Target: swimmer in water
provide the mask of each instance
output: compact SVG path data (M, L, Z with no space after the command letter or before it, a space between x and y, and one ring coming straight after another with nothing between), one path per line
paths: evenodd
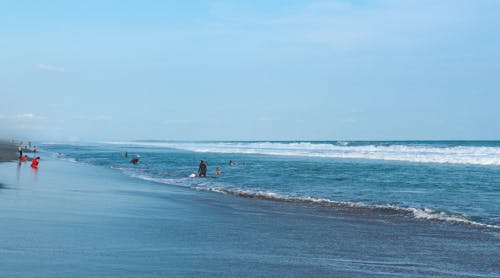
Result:
M137 156L135 157L130 160L130 163L134 164L138 164L139 162L139 157Z

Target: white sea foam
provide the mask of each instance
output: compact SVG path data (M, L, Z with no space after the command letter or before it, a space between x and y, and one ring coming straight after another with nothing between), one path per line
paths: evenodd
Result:
M246 198L254 198L273 201L284 202L309 203L323 206L327 206L341 208L349 208L365 210L389 211L406 215L418 219L422 219L455 223L491 228L496 230L500 230L500 226L482 223L470 220L464 215L457 213L449 213L426 208L421 208L401 207L393 205L370 205L356 202L331 200L327 198L303 197L299 197L289 196L270 191L257 190L255 191L246 189L221 187L214 184L203 179L195 179L187 177L183 178L155 178L144 174L140 174L133 172L128 172L126 168L116 168L123 171L130 176L135 178L158 183L188 187L196 190L213 192L231 195Z
M52 156L53 157L66 161L68 161L73 163L88 164L88 163L83 162L75 158L66 156L66 155L59 153L53 153Z
M480 146L451 146L443 147L429 144L416 145L418 144L403 144L381 145L374 144L368 145L352 145L347 142L327 143L295 142L296 143L273 142L109 142L112 144L142 146L147 147L179 149L196 152L230 153L239 154L257 154L291 156L337 158L366 159L415 162L418 163L438 163L484 165L500 165L500 147Z
M469 220L465 216L457 214L453 215L449 213L434 210L426 208L412 208L400 207L392 205L368 205L360 203L343 201L336 201L324 198L300 197L294 197L284 196L273 192L265 191L260 191L254 192L246 190L233 190L222 188L207 188L204 190L215 192L249 198L258 198L277 201L311 203L336 207L353 208L373 210L387 210L409 214L415 218L419 219L423 219L459 223L495 229L500 229L500 226L496 225L491 225Z

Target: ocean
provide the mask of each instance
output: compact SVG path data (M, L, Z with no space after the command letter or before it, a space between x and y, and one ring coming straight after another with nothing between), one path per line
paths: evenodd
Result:
M41 160L39 169L32 169L28 163L6 162L0 164L0 277L476 277L500 277L500 142L448 142L444 141L372 142L333 141L235 142L122 141L93 143L37 143ZM208 161L207 177L189 177L202 160ZM139 157L139 164L129 163L133 157ZM220 175L215 174L216 167L222 171Z
M500 141L396 141L358 142L344 141L220 142L124 141L93 144L48 144L41 146L60 158L114 169L130 177L160 183L169 186L180 186L192 189L235 195L245 198L259 198L269 200L302 203L315 203L322 206L353 207L360 209L390 210L405 217L409 216L422 219L457 222L466 224L500 228ZM192 172L197 171L200 160L208 161L208 178L188 178ZM130 157L140 156L140 164L132 165L124 155L126 151ZM222 175L214 175L215 168L221 168ZM235 162L233 166L229 165L230 160Z

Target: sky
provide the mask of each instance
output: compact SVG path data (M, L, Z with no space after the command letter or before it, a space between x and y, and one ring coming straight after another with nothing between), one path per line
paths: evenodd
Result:
M500 140L500 0L435 0L311 1L147 1L0 1L0 137L63 141L97 141L146 139L175 140Z

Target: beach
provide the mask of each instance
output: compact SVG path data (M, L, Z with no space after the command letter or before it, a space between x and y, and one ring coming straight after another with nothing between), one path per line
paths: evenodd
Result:
M0 162L10 161L15 160L17 159L19 154L17 150L17 146L13 143L7 142L9 141L4 141L0 140Z
M114 169L56 158L43 152L40 169L34 171L27 163L5 162L0 164L0 277L116 277L129 276L166 277L174 276L203 277L265 276L282 277L325 277L338 276L361 277L371 276L452 277L500 277L500 233L497 229L445 221L431 221L402 216L392 211L325 206L312 203L285 202L258 198L248 198L215 192L162 184L157 182L131 178Z

